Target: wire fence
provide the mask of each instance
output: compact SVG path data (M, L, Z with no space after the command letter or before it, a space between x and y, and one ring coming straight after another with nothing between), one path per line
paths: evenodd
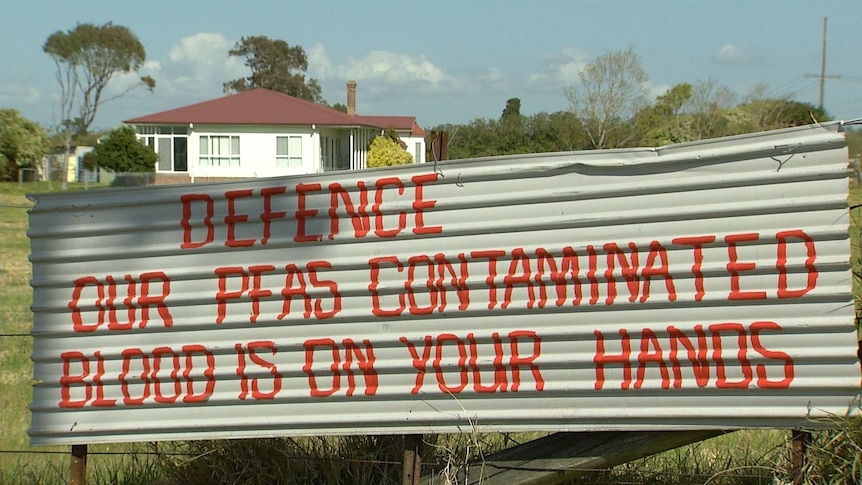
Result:
M398 461L374 459L360 459L347 457L325 456L291 455L280 455L279 459L295 460L302 461L341 461L353 463L357 463L387 465L402 465L403 461ZM142 451L138 450L120 451L96 451L88 450L87 456L148 456L163 457L168 456L191 457L200 457L201 453L165 451ZM66 456L70 455L70 451L45 450L28 450L0 450L0 454L20 454L43 455L55 455ZM441 462L431 462L429 463L422 463L422 466L433 467L438 467L446 464Z
M89 169L83 168L73 173L68 173L61 169L53 168L40 171L30 168L23 168L18 170L18 186L24 188L43 190L56 190L66 180L67 185L71 184L77 187L86 190L93 188L110 187L128 187L154 185L156 178L156 172L115 172L103 169Z

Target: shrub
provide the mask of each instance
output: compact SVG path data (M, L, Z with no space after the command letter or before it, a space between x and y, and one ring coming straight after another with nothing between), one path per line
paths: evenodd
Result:
M402 148L397 142L386 136L377 136L372 141L369 148L367 156L367 167L374 168L392 166L405 165L413 163L413 156Z
M154 172L158 157L153 150L138 141L133 128L124 126L113 130L88 154L84 158L84 164L89 168L98 167L117 172Z

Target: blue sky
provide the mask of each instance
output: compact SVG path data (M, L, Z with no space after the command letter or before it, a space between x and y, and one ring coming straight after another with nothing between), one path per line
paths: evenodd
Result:
M804 75L820 73L822 18L828 17L826 74L840 77L826 82L825 107L835 119L862 118L862 65L859 44L862 4L859 0L804 1L726 0L675 1L473 0L402 1L188 0L181 1L69 0L0 0L0 108L17 108L24 116L50 127L58 122L58 91L53 63L40 47L52 32L71 29L79 22L103 23L109 21L129 27L143 42L149 59L143 72L158 80L154 94L140 89L102 106L92 128L111 128L126 119L223 96L222 83L249 74L241 60L227 57L227 51L243 36L264 35L304 47L309 59L308 75L320 81L326 101L346 103L346 80L357 80L357 112L370 115L413 115L422 126L466 122L479 117L498 118L508 98L520 97L523 114L569 109L563 88L578 85L578 71L593 58L613 50L635 49L650 77L649 89L657 95L676 83L712 79L729 87L741 98L759 84L767 84L766 92L817 104L820 80ZM132 78L116 77L109 89L122 90Z

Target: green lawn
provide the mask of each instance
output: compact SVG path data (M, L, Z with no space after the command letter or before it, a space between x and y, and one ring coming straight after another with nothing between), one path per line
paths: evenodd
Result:
M0 484L37 483L64 483L68 475L70 447L64 446L30 448L27 432L30 421L29 405L32 399L32 375L33 367L31 359L32 340L29 336L33 320L29 308L32 301L32 291L29 285L32 269L29 261L30 245L26 234L28 226L28 208L34 205L26 198L25 193L48 191L48 185L30 183L20 186L16 183L0 183L0 334L4 335L0 340ZM117 482L107 478L130 468L116 466L119 461L129 459L121 456L103 455L91 458L90 476L101 476L100 483ZM129 446L91 446L93 452L129 449ZM45 452L63 452L60 454L41 454L19 453L23 450ZM81 190L81 186L73 185L68 190ZM54 190L59 189L59 183L54 183Z
M31 266L28 260L30 246L26 234L28 223L27 208L33 204L23 195L27 187L20 187L16 184L5 183L0 186L0 332L4 335L0 340L0 430L2 434L0 441L0 478L11 483L14 471L16 480L21 481L21 475L31 463L43 469L43 457L9 453L9 451L30 449L27 431L30 420L29 404L32 396L32 363L30 359L32 340L28 335L32 325L32 315L28 309L33 298L29 282L31 275ZM52 464L56 458L46 454ZM50 449L62 451L63 447Z
M29 333L32 323L32 316L29 310L32 298L29 282L31 275L31 266L28 259L30 245L26 235L28 224L27 208L33 204L24 197L23 189L16 184L3 184L0 188L0 255L0 333L13 336L3 337L0 342L0 397L3 438L0 442L2 450L26 448L28 439L26 433L29 422L29 412L27 408L32 392L31 386L32 366L30 359L32 340L26 336L14 336ZM4 454L1 458L4 466L9 457Z

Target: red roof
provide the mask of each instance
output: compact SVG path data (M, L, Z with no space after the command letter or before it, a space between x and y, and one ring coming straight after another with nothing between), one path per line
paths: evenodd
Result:
M274 125L369 126L383 128L393 127L403 131L410 130L412 135L424 135L424 131L415 123L415 117L397 116L368 116L350 115L334 109L288 95L262 88L257 88L215 99L170 110L125 120L129 124L189 124Z
M364 115L360 117L373 126L384 128L394 127L397 131L409 131L411 135L420 136L425 135L425 131L415 122L415 117L405 116L368 116Z

